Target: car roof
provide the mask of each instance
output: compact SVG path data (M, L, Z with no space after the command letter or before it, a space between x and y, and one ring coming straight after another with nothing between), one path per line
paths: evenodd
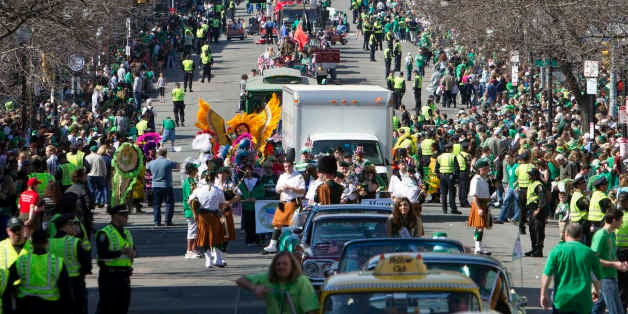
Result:
M471 254L461 253L442 253L424 252L420 252L421 255L426 264L433 263L449 263L470 264L474 264L490 266L505 269L501 262L491 256ZM403 252L396 252L392 253L385 253L384 256L396 254L403 254ZM367 265L368 265L375 256L373 256L367 261Z
M322 291L331 292L339 292L347 290L377 291L378 289L395 291L412 290L421 290L419 289L450 291L453 289L472 290L477 290L477 286L471 279L464 275L453 271L430 270L422 276L410 276L405 279L403 275L399 276L377 276L373 271L356 271L334 275L328 278L323 286Z
M336 204L332 205L315 205L312 209L314 213L324 212L341 211L381 211L392 212L392 207L388 206L375 205L359 204Z
M412 243L431 242L435 242L448 243L459 247L463 253L464 247L462 243L459 241L451 239L445 239L423 238L370 238L368 239L359 239L353 240L346 242L343 249L343 253L349 247L353 245L359 245L365 243L374 243L383 242L381 243L390 242L405 242Z

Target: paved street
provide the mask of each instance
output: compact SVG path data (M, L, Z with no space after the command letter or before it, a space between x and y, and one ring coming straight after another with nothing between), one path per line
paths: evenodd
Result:
M240 275L265 271L269 265L271 257L258 254L261 248L246 247L241 239L230 244L226 259L228 266L224 269L206 270L202 259L194 260L184 259L186 228L180 201L176 205L175 227L153 228L152 214L132 215L130 219L130 227L137 242L138 254L134 267L131 313L201 313L209 310L213 313L234 313L237 289L234 282ZM223 37L220 43L212 47L215 61L211 83L200 84L200 71L197 71L192 93L186 93L185 127L178 128L176 145L182 150L171 154L170 158L179 161L196 154L191 148L191 141L197 131L195 125L198 97L205 99L226 121L232 117L238 105L240 76L256 67L257 56L263 52L265 46L254 44L255 37L227 42ZM524 258L523 281L519 262L511 263L511 255L518 229L509 223L497 226L485 233L485 242L495 257L505 263L512 274L513 282L523 294L528 296L531 309L538 308L538 288L545 259L533 258ZM362 38L356 39L350 34L350 42L342 47L342 66L337 73L342 83L385 85L382 52L377 52L376 63L368 62L368 52L361 50ZM436 231L446 231L450 238L462 241L466 246L473 246L472 229L465 227L468 208L462 208L463 216L441 216L439 204L427 204L424 210L426 234L430 235ZM239 313L262 313L263 303L254 299L249 293L241 297ZM558 228L556 224L549 224L547 230L544 255L548 255L550 248L558 242ZM97 275L90 275L88 279L90 302L90 312L94 311L97 300ZM183 80L181 69L173 69L166 73L168 83L167 96L175 82ZM168 96L167 104L157 104L157 122L172 114L172 106ZM414 103L409 81L404 103ZM95 217L99 223L104 223L109 218L100 210ZM525 252L530 248L528 235L522 237L522 246ZM424 81L424 91L430 80L431 71L427 71ZM403 55L410 51L414 54L416 50L409 50L410 46L404 46ZM175 186L180 187L178 174ZM346 10L345 3L339 9ZM181 194L177 188L177 197ZM493 210L495 216L499 210Z

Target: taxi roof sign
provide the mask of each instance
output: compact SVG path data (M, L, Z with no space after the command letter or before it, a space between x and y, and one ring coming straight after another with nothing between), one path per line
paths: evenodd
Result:
M427 273L427 269L420 254L413 255L409 254L397 254L387 257L383 254L381 254L378 263L374 270L374 276L422 276Z

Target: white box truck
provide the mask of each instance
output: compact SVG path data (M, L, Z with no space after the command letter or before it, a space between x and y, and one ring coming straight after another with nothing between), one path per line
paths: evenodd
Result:
M392 142L392 116L391 91L378 86L360 85L287 85L283 87L282 112L282 144L285 151L294 150L297 157L308 141L313 154L327 153L337 147L342 147L345 152L354 153L356 146L362 146L365 158L372 162L376 167L378 174L387 174L391 158Z

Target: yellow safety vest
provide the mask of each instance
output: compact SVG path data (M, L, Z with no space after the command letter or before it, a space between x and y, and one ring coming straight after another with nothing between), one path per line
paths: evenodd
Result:
M211 60L211 54L207 53L202 53L201 56L201 60L203 65L209 64Z
M43 196L50 182L55 182L54 178L50 173L46 172L36 172L28 175L28 178L35 178L42 183L36 186L36 192L41 196Z
M2 268L0 268L0 295L3 295L5 291L8 284L9 274L9 273L8 269ZM2 298L0 298L0 314L2 313Z
M59 166L61 170L62 175L60 184L63 186L68 186L72 185L72 180L71 180L73 172L76 170L76 166L75 166L71 163L67 162L69 163L62 164Z
M535 189L539 186L543 185L542 184L541 182L537 180L530 184L528 187L526 195L526 205L529 205L533 203L538 201L542 195L538 195L535 193Z
M570 211L570 218L571 222L579 222L583 219L586 219L587 213L587 211L579 208L577 204L577 203L580 199L584 197L584 196L581 192L576 190L573 194L571 198L569 207Z
M29 296L34 296L49 301L56 301L60 299L60 292L58 288L58 282L63 265L63 259L57 257L53 254L49 253L41 254L34 254L30 252L27 254L19 257L16 263L17 272L21 281L18 287L18 298L23 298Z
M465 171L467 170L466 158L468 154L467 152L461 151L456 157L459 165L460 171L464 172Z
M193 71L193 60L189 59L187 59L182 61L183 68L185 72L189 72Z
M65 263L66 267L69 277L78 277L80 274L80 263L78 259L78 251L79 239L69 235L67 235L61 238L53 238L49 239L49 251L56 256L61 257Z
M528 163L524 163L526 164L520 164L515 171L515 175L517 176L517 182L519 187L526 188L531 184L528 172L532 167L533 169L533 165Z
M455 156L451 153L442 153L437 157L437 161L439 166L439 170L441 174L452 174L454 171L454 160Z
M425 121L426 121L430 120L431 116L429 111L430 111L431 108L427 105L424 105L421 109L421 114L423 117Z
M603 191L595 190L592 194L590 201L589 207L588 218L589 221L598 222L603 220L604 214L601 210L600 201L609 197Z
M433 155L432 146L434 142L434 140L430 138L429 138L422 140L420 145L421 149L421 152L422 156L431 156Z
M204 44L201 48L201 53L203 54L210 49L210 48L208 44Z
M202 39L204 35L204 31L203 28L199 27L196 32L196 37L200 39L201 37Z
M20 256L24 255L33 249L31 243L30 245L30 240L27 240L19 254L17 252L13 246L8 238L0 241L0 268L9 269L18 258Z
M394 88L395 90L399 89L400 90L402 89L405 82L404 78L402 77L395 77L394 80Z
M624 214L622 224L620 228L616 231L616 243L617 247L621 247L626 248L628 247L628 215L624 210Z
M175 101L184 101L184 98L185 94L182 88L174 88L172 91L172 100Z
M76 155L70 152L66 153L66 159L67 159L69 163L73 164L76 168L77 169L83 168L83 163L85 155L82 151L77 151Z
M117 229L112 225L108 224L98 232L103 232L107 236L109 244L109 251L119 251L123 248L133 248L134 244L132 234L126 229L124 229L124 233L126 237L126 239L122 237ZM122 255L120 257L112 259L104 259L99 257L99 261L104 262L105 265L111 267L132 267L132 260L128 256Z

